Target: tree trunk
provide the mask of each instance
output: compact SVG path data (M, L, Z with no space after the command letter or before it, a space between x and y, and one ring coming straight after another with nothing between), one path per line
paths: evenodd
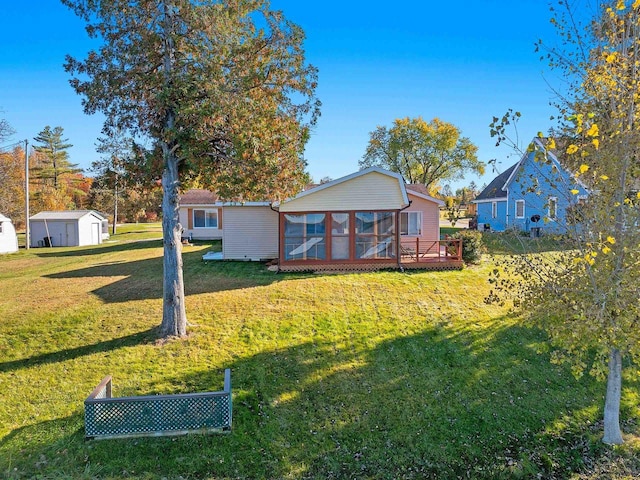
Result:
M186 327L187 321L185 305L181 238L182 228L179 222L179 190L178 161L173 150L163 143L165 162L165 167L162 180L163 192L162 213L163 236L164 250L163 265L164 269L163 280L163 317L161 327L161 335L165 337L186 335Z
M604 433L603 442L609 444L622 444L623 440L619 422L619 418L621 395L621 385L622 381L621 376L621 354L618 349L612 348L609 359L609 370L607 382L607 388L604 413Z

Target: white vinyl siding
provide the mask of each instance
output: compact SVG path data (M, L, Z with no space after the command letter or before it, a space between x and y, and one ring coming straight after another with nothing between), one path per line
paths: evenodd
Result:
M267 206L234 206L230 207L224 206L223 211L223 219L224 223L223 234L223 259L228 260L257 260L273 259L278 257L278 223L279 219L277 213Z
M284 202L280 206L279 211L285 213L294 212L343 211L347 210L360 211L397 210L406 206L401 186L397 178L376 172L371 172L348 180Z

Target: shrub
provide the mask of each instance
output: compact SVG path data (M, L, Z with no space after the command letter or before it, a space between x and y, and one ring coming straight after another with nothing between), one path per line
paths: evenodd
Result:
M461 230L451 235L449 238L454 239L462 239L462 258L464 262L468 264L473 263L479 263L486 249L484 244L482 235L479 231L471 230Z

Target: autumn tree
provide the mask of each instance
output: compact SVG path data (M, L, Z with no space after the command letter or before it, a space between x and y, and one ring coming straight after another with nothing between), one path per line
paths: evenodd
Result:
M618 1L604 3L585 28L576 22L572 2L562 2L554 12L554 20L565 40L561 49L540 47L546 49L551 66L561 70L570 87L560 103L561 124L557 130L559 137L548 140L567 165L573 166L574 180L589 188L590 194L565 228L570 248L554 255L527 254L513 258L507 268L510 275L506 277L494 270L495 299L509 291L535 323L546 329L557 348L554 359L570 362L577 376L587 371L607 381L604 411L604 443L623 444L620 422L623 359L632 360L624 363L637 365L640 358L640 124L638 89L640 85L640 1ZM577 189L570 189L563 194L577 196Z
M25 156L23 148L17 146L10 150L5 152L0 152L0 212L12 219L16 226L22 224L25 213L24 209L25 191L24 185L25 181Z
M182 182L209 181L224 197L248 192L256 197L276 199L287 195L301 186L300 178L304 171L302 154L310 123L315 121L318 105L314 97L317 70L305 64L302 29L286 20L281 12L270 10L265 0L234 0L195 2L188 0L163 0L132 2L125 0L62 0L88 23L87 32L92 37L101 39L104 43L83 61L68 57L65 68L73 75L72 86L82 96L85 113L103 112L106 116L105 131L128 130L133 136L150 138L161 160L164 261L162 336L185 336L187 322L182 271L181 238L182 227L179 223L179 194Z
M401 174L407 182L423 184L429 189L437 183L443 181L460 180L466 172L484 174L485 164L477 159L477 147L466 137L461 136L461 130L454 125L435 118L427 123L421 117L413 118L395 119L392 127L378 126L370 135L370 139L364 155L359 164L361 169L378 166Z

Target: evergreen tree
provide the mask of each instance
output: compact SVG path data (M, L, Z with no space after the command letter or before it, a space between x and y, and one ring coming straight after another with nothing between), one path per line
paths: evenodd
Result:
M67 173L77 173L81 170L74 164L69 163L69 155L67 150L74 145L67 143L69 139L63 138L63 128L59 126L52 129L50 126L46 126L34 139L37 143L34 147L35 151L40 154L40 164L34 167L33 178L40 179L43 183L52 185L55 190L60 189L60 176Z

